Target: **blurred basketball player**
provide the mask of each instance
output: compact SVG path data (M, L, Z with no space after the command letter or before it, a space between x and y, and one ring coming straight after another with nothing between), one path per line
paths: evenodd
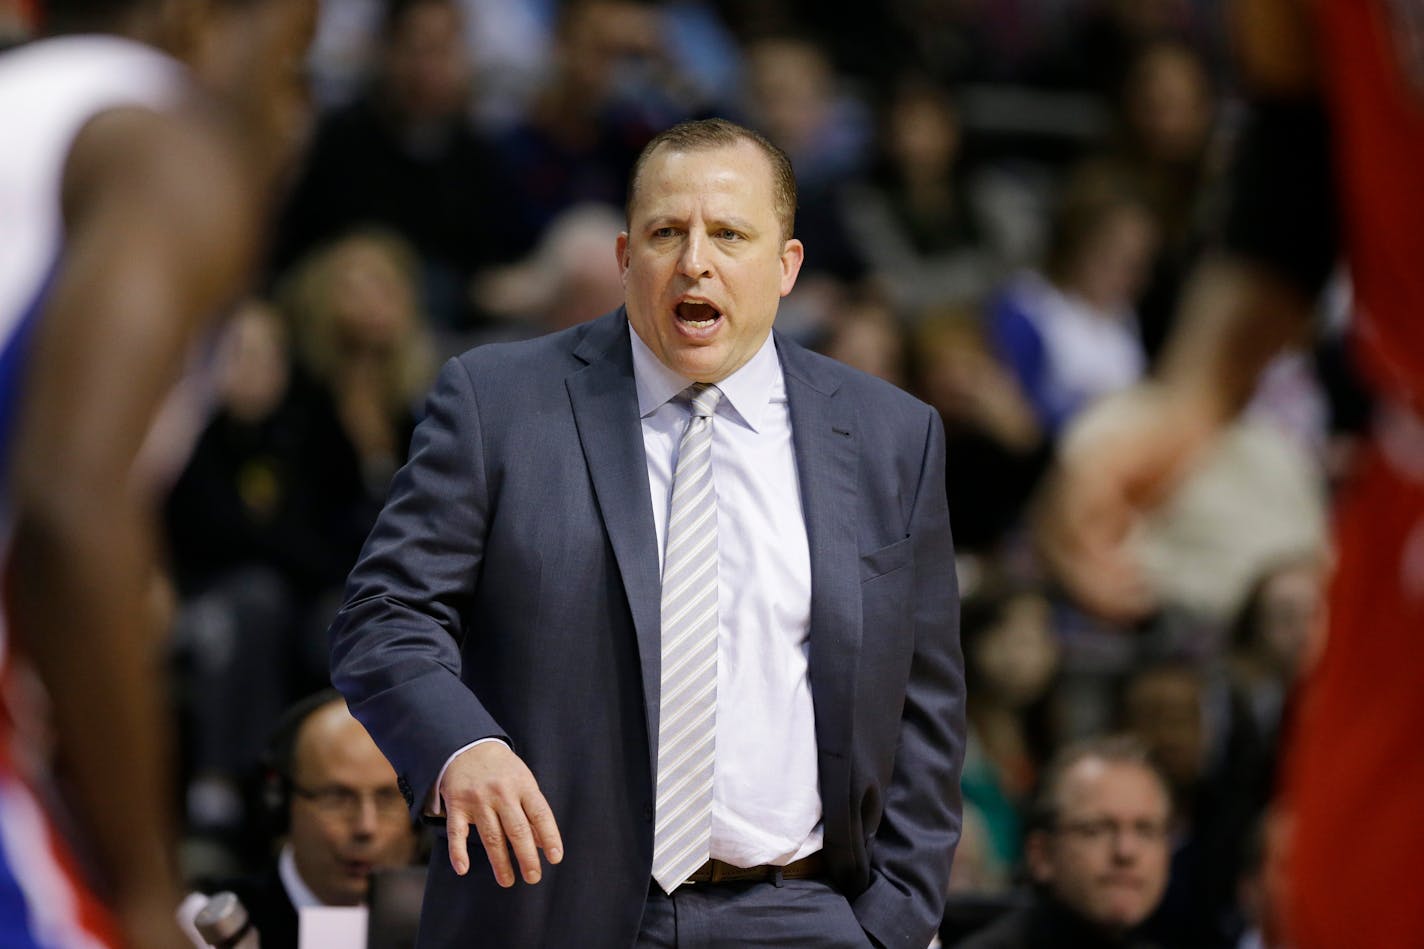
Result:
M1214 432L1244 404L1263 365L1287 342L1307 335L1314 300L1342 251L1353 282L1356 355L1379 401L1370 442L1338 497L1338 568L1330 592L1330 629L1320 660L1307 680L1287 755L1281 801L1293 830L1284 856L1286 936L1293 946L1417 946L1424 938L1424 902L1409 896L1424 867L1424 756L1418 748L1424 725L1424 417L1424 122L1424 0L1249 0L1236 4L1244 73L1256 96L1255 115L1242 143L1224 253L1201 270L1185 298L1182 322L1158 380L1092 410L1066 439L1040 524L1044 550L1066 584L1085 605L1110 616L1127 617L1145 610L1150 595L1125 542L1139 512L1167 494Z
M0 55L0 465L0 560L5 567L0 629L0 946L161 948L184 945L172 921L178 895L171 865L164 684L158 674L162 627L153 515L159 465L143 447L202 327L237 293L254 262L270 190L306 118L300 66L315 18L315 0L48 0L41 11L49 37ZM51 751L62 766L64 801L49 778Z

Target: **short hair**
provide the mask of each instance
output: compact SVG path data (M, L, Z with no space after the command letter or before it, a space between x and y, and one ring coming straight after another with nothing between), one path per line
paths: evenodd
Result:
M1109 764L1130 765L1139 767L1153 776L1161 788L1170 811L1172 803L1171 786L1166 775L1152 757L1146 745L1134 737L1127 735L1114 735L1076 741L1064 747L1051 760L1042 773L1029 813L1028 830L1051 830L1057 825L1061 816L1061 790L1067 775L1074 767L1086 760L1099 760Z
M758 132L721 118L710 118L683 122L671 127L658 134L642 149L633 166L628 181L625 214L627 224L631 227L632 213L644 167L650 158L661 149L679 152L704 151L732 147L742 142L752 143L765 155L771 167L772 175L774 210L781 225L783 241L793 237L797 202L797 187L790 159L786 153Z

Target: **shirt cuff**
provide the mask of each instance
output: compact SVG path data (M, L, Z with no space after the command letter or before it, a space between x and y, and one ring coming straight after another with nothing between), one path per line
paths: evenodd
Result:
M475 741L461 747L448 758L441 769L425 803L424 812L428 816L441 817L445 816L444 803L440 795L439 790L447 770L457 757L470 749L487 742L497 741L503 743L508 747L508 743L497 737L487 737Z

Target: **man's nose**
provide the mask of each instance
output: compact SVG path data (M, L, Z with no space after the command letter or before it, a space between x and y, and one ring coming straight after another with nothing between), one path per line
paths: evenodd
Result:
M372 797L364 794L359 800L358 806L351 817L351 821L353 832L362 837L374 835L380 822L380 815L378 802Z
M1128 864L1136 862L1140 857L1143 845L1141 838L1130 828L1120 828L1112 835L1112 852L1114 860L1121 864Z
M695 231L690 231L679 258L679 269L682 274L695 280L708 275L707 256L707 244L705 238Z

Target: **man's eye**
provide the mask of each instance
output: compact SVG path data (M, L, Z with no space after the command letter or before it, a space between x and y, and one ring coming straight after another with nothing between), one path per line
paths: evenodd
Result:
M741 237L740 233L730 228L723 228L714 233L718 239L725 240L735 240Z
M669 226L657 228L652 233L653 238L668 238L674 236L676 232L675 228Z
M332 787L323 789L317 792L317 800L320 805L335 808L353 808L359 804L359 796L349 789Z

